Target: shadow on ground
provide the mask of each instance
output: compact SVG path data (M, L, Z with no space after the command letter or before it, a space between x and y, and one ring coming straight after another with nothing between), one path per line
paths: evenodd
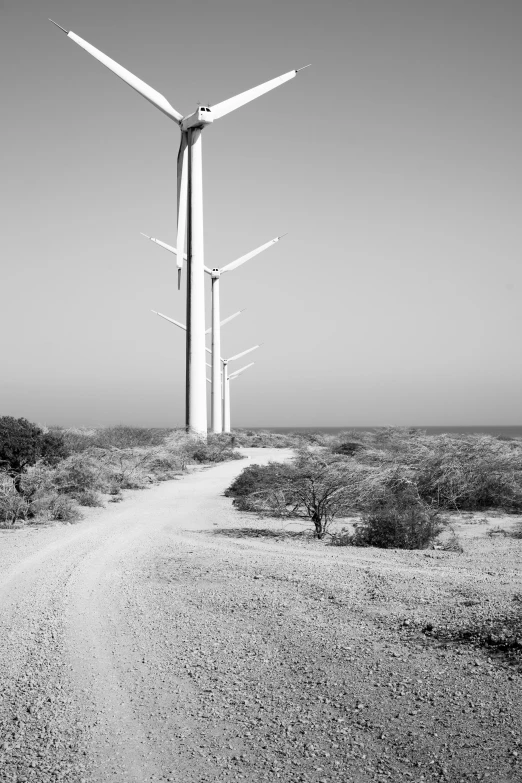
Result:
M268 528L260 528L243 527L239 528L217 528L210 534L223 536L231 538L261 538L303 540L307 540L313 537L310 531L298 531L276 530Z
M518 606L514 611L503 616L485 619L484 621L460 626L437 628L429 624L422 629L425 639L437 643L468 646L482 649L489 655L496 655L509 664L515 666L522 674L522 614ZM522 596L516 594L512 600L519 605L522 601Z

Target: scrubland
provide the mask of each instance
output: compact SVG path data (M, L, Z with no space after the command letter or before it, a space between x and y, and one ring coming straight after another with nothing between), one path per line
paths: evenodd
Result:
M312 433L304 437L289 436L285 445L291 445L297 450L294 462L283 464L274 462L261 467L254 465L247 467L226 491L239 509L281 519L307 519L317 539L330 535L336 545L373 546L387 548L421 549L431 545L443 531L451 531L444 539L444 547L459 549L458 537L451 527L451 515L467 512L494 510L516 515L522 512L522 441L481 435L427 435L424 431L415 429L385 428L376 430L347 432L333 436ZM252 442L261 439L270 446L270 434L252 433ZM351 525L339 527L338 521L349 518ZM251 445L244 434L240 439L241 445ZM519 535L518 527L509 535Z
M123 489L143 489L158 482L179 478L192 465L211 463L240 458L239 453L231 448L229 437L210 436L205 444L188 436L183 430L119 426L89 429L43 428L21 419L2 417L0 421L0 527L10 528L25 525L37 525L52 521L73 522L82 518L82 507L94 507L121 500Z

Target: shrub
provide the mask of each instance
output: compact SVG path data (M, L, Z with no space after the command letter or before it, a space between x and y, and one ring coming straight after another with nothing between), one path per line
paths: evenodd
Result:
M80 453L92 447L94 443L94 437L97 433L97 430L84 428L64 428L56 426L50 428L52 433L60 436L65 444L69 454Z
M48 511L49 519L59 521L71 522L80 520L82 515L71 498L57 494L49 499Z
M11 527L19 521L26 519L28 513L29 505L26 499L16 490L14 478L5 471L0 471L0 527Z
M87 492L100 491L106 491L109 484L109 471L101 455L87 452L75 454L65 460L56 468L53 478L53 484L60 494L78 498Z
M123 449L160 446L164 444L167 437L172 431L166 428L152 428L134 427L122 425L118 425L113 427L102 428L93 435L92 445L102 448L113 448Z
M420 494L427 502L434 503L443 508L462 510L483 510L489 508L502 508L508 511L522 511L522 444L516 441L507 442L487 436L454 437L440 436L424 446L424 452L417 457L417 481Z
M350 543L355 546L373 546L381 548L423 549L431 545L444 527L439 511L423 502L413 485L403 482L402 484L391 486L373 503L371 509L362 514L362 522L357 525Z
M165 481L178 477L184 468L184 458L176 451L170 450L166 448L160 448L148 454L143 466L145 471L159 481Z
M68 452L62 437L56 433L49 432L45 433L41 428L23 418L16 419L8 416L0 417L0 466L7 471L14 477L16 490L20 492L20 484L22 472L26 466L32 465L41 460L48 464L55 464L60 460L67 456Z
M364 449L364 445L360 443L353 441L342 440L338 445L334 446L332 450L334 454L339 454L345 456L353 456L359 452Z
M184 451L189 461L200 463L214 463L243 458L241 454L233 449L231 445L231 438L227 435L209 435L206 442L191 437L184 445Z
M292 472L292 465L284 463L271 462L264 466L250 465L241 472L225 492L225 496L234 498L234 503L240 510L250 510L263 503L266 494L273 490L286 485L291 480Z
M442 549L445 551L453 552L461 554L464 552L464 549L461 541L454 529L451 529L450 535L448 539L442 544Z
M96 491L92 490L85 490L77 495L76 498L77 501L80 506L89 507L103 507L103 502L100 496Z

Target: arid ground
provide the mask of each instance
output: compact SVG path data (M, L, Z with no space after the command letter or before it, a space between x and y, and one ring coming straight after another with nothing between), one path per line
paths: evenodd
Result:
M224 463L139 492L127 492L124 501L89 511L80 523L0 531L0 780L11 783L64 781L74 783L173 781L187 783L246 781L361 783L372 781L522 781L522 663L517 641L522 611L521 541L502 534L514 521L484 514L455 518L455 529L464 551L429 550L413 552L335 547L302 535L302 527L240 514L222 494L247 461ZM244 449L250 463L289 457L284 450Z

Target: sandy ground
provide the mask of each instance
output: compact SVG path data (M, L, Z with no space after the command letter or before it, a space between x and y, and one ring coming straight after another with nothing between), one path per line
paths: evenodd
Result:
M299 536L298 527L239 514L222 493L246 463L237 461L201 470L181 479L127 495L124 502L90 510L80 524L0 532L0 780L14 783L64 780L73 783L169 781L188 783L277 780L343 783L375 781L522 781L521 671L519 658L475 645L473 633L455 643L456 632L492 624L496 632L508 634L522 607L521 541L490 532L513 524L506 519L466 517L454 521L465 552L398 552L334 547ZM288 451L246 449L250 463L288 458Z

